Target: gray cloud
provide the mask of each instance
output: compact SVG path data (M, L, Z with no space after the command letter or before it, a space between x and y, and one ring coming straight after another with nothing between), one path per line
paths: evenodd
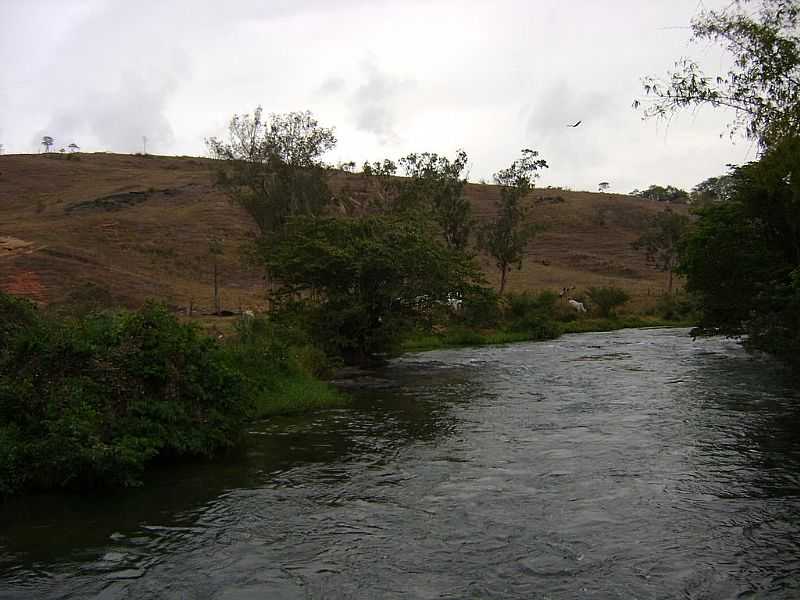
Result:
M344 78L337 76L331 76L324 81L315 91L315 95L324 97L329 96L336 96L345 90L346 84Z
M544 181L593 189L602 178L625 190L660 182L686 186L723 171L726 162L740 162L747 149L717 138L726 118L710 111L701 116L676 120L667 134L652 123L642 123L629 104L640 91L639 76L664 72L679 55L687 53L687 32L663 27L687 23L697 9L697 0L650 3L622 0L613 3L501 0L493 4L447 0L419 2L299 0L176 0L135 4L125 0L0 0L0 126L7 151L37 151L41 132L55 137L59 147L73 141L88 150L139 151L144 134L153 153L202 153L202 138L224 127L230 115L263 103L265 110L281 112L308 107L337 129L343 160L427 149L448 152L461 145L475 158L475 176L483 176L507 165L520 147L535 147L551 164ZM701 48L712 70L722 64L717 55ZM703 0L710 9L729 0ZM578 129L566 129L567 123L584 120Z
M386 145L399 142L401 138L396 129L396 121L395 106L401 95L414 87L414 81L405 81L393 78L384 73L371 61L364 61L362 68L365 80L355 91L352 96L352 108L356 129L375 135L381 145Z
M565 139L568 132L567 126L581 121L582 132L590 128L595 129L610 125L609 118L613 111L613 103L609 95L597 92L588 92L573 88L563 79L548 88L539 98L529 115L526 127L528 133L532 136L544 139L555 137Z
M169 151L174 138L173 130L165 111L168 100L176 85L175 80L147 81L134 73L124 75L114 89L94 89L78 97L68 106L60 108L48 125L47 131L67 142L75 141L80 145L80 139L88 134L101 148L127 152L138 151L142 146L142 137L147 136L149 149L155 152Z

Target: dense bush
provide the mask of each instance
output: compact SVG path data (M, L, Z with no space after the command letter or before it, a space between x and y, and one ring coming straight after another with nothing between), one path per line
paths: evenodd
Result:
M250 410L247 381L224 348L189 325L181 324L163 308L151 304L138 312L88 316L80 320L54 321L40 316L23 302L0 295L3 352L0 358L0 493L33 488L67 488L97 485L128 485L138 483L145 463L157 457L206 456L237 443Z
M529 334L532 339L550 339L560 335L560 330L555 321L556 306L559 298L554 292L544 291L538 294L533 294L526 292L519 294L509 294L506 298L506 305L505 318L508 328L512 331L523 331Z
M280 320L291 319L307 328L315 344L324 349L328 356L341 359L347 363L363 365L382 360L385 355L397 349L404 333L427 321L432 321L454 295L459 295L480 281L479 269L472 258L433 239L428 225L394 216L371 216L356 219L295 217L289 220L281 235L259 239L259 252L270 276L282 285L274 295Z
M697 319L698 311L698 305L697 298L683 291L671 294L664 294L657 299L655 309L656 313L662 318L672 321L684 321Z
M616 316L616 309L630 300L630 295L623 289L612 286L606 287L592 287L587 290L587 295L592 305L596 307L599 314L602 318L611 318Z
M502 315L500 307L500 302L498 294L491 288L485 287L474 286L465 291L462 301L461 309L458 316L465 326L472 327L494 327L500 322Z

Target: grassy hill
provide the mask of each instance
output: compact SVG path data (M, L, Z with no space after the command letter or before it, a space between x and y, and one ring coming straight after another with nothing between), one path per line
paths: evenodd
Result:
M213 185L213 161L200 158L94 154L66 155L0 155L0 289L48 304L84 302L115 303L136 307L148 298L162 299L179 311L192 304L198 312L210 312L213 302L213 271L208 242L213 237L224 239L224 254L219 258L222 307L235 311L241 308L259 309L264 303L264 283L258 268L245 266L240 250L243 242L255 235L255 229L241 209L231 204ZM616 285L632 292L636 304L649 304L664 287L664 275L655 271L629 244L638 236L648 216L663 209L664 205L623 195L567 191L549 187L532 193L535 219L547 227L530 246L530 256L521 272L512 272L508 288L513 291ZM479 218L490 216L499 190L493 185L469 184L466 192ZM357 200L367 194L362 177L343 173L333 178L333 189L345 189ZM488 278L494 284L499 279L489 260L484 262Z

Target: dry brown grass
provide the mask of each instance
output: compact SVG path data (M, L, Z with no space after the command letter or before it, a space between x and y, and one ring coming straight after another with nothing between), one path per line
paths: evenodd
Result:
M47 303L64 302L86 282L108 289L117 301L135 307L149 297L162 300L183 311L192 303L196 312L210 312L212 305L212 270L208 247L210 237L223 238L225 254L220 257L221 293L224 309L261 309L264 305L264 283L259 271L244 265L239 250L256 232L244 212L213 186L213 162L203 158L138 156L107 154L80 154L78 160L68 160L63 156L31 155L0 155L0 289ZM664 208L659 204L622 195L575 192L547 188L534 191L535 219L547 228L531 245L530 255L521 272L513 272L508 283L511 291L553 289L576 286L577 291L594 285L616 285L633 293L635 306L647 306L664 287L664 278L630 247L648 216ZM480 219L490 216L499 191L494 186L470 184L466 191ZM367 193L359 176L339 175L332 184L340 190L344 181L355 197L363 198ZM489 260L483 260L490 282L499 280Z

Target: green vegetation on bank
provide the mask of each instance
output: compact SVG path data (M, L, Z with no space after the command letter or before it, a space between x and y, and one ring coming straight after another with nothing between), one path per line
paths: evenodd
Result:
M579 315L571 306L563 304L553 292L511 294L498 301L496 310L482 313L490 316L477 320L467 318L468 307L460 314L453 315L449 324L430 330L419 329L404 339L401 347L403 351L422 351L453 347L491 345L554 339L564 334L609 331L627 328L656 327L688 327L696 324L694 303L683 294L661 298L653 314L627 314L604 316L610 308L608 304L599 305L590 301L592 296L604 299L621 299L626 295L618 288L591 288L587 293L586 303L590 308L590 315Z
M0 494L40 489L138 485L146 464L158 460L213 456L239 444L248 422L261 416L307 410L312 407L341 404L345 399L313 377L321 362L303 359L309 352L270 325L257 320L242 323L240 334L225 344L206 336L191 324L182 324L164 308L151 304L136 312L94 313L78 318L58 318L43 314L26 301L0 294Z
M686 287L698 303L700 320L695 332L745 337L747 345L773 354L796 366L800 349L800 35L800 4L795 0L756 0L731 2L721 9L701 11L691 24L693 40L718 44L730 55L728 72L707 75L694 60L682 58L665 80L645 78L645 116L668 117L687 108L720 107L734 111L730 131L740 131L759 146L759 159L746 165L732 167L730 174L708 180L696 188L698 204L692 224L673 247L679 249L678 271L686 277Z

